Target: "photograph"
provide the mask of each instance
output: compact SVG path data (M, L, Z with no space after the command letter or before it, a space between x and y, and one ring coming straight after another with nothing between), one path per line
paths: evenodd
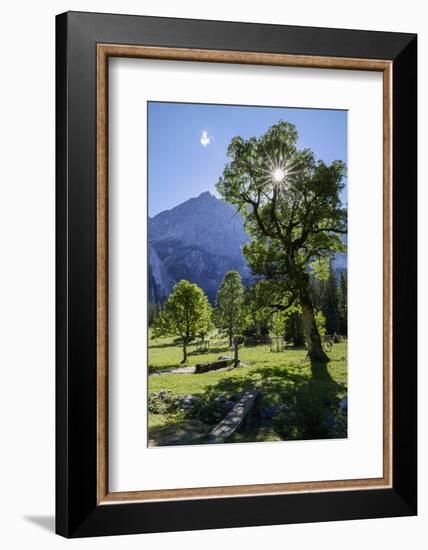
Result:
M147 319L142 318L142 330L148 330L148 383L147 414L149 447L192 445L347 439L348 393L347 344L348 330L348 289L347 190L348 110L268 106L211 104L147 101L147 175L148 197L147 242Z

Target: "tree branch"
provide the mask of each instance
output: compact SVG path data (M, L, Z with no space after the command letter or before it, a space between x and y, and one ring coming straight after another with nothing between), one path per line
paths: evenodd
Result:
M282 238L277 233L267 230L260 216L258 208L259 208L259 204L252 202L253 210L257 223L258 224L260 229L264 235L268 236L274 239L277 238Z
M284 311L289 309L295 302L298 296L294 295L288 300L287 304L267 304L267 308L268 307L275 309L279 311Z
M332 227L327 227L319 228L312 230L311 233L316 234L323 232L337 233L340 234L347 234L347 230L345 229L341 229L331 226Z

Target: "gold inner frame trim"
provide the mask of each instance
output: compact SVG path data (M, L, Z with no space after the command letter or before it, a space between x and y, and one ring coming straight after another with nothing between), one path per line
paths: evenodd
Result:
M392 414L393 410L392 395L392 61L330 57L176 48L97 44L97 211L97 437L97 503L104 506L111 503L231 497L287 493L386 488L392 486ZM383 73L383 476L379 478L245 485L235 486L117 492L109 492L108 485L108 61L109 57L119 57L263 65L351 70L376 71Z

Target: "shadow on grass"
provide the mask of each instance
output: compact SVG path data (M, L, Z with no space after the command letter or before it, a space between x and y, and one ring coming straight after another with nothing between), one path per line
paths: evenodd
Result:
M313 381L320 383L324 383L332 386L333 387L338 385L331 376L328 370L328 362L318 362L316 363L311 363L311 369L312 377Z
M339 403L347 391L346 386L335 381L330 374L327 363L311 364L311 369L302 369L300 364L266 367L248 370L244 367L235 370L236 376L223 378L205 390L203 398L208 407L212 407L220 396L236 401L242 393L251 387L257 387L260 395L254 408L252 419L226 442L260 441L277 439L289 440L333 439L347 437L347 425L346 412L340 411ZM260 421L260 416L268 407L272 412L269 420ZM199 433L197 438L192 441L186 440L186 444L203 443L207 440ZM150 437L157 440L156 430L151 430Z
M206 442L211 427L210 426L196 420L190 420L175 418L163 426L150 429L148 439L148 447L160 446L185 445L200 444Z
M149 339L149 343L148 347L154 349L173 348L177 347L177 342L153 343L155 342L152 340L150 341Z

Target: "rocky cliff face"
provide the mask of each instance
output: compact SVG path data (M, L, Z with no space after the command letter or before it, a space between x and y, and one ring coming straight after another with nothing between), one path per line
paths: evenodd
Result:
M149 264L149 301L152 303L160 303L168 296L174 286L175 282L168 272L164 264L158 255L155 248L149 244L148 254Z
M218 288L226 271L234 269L240 272L245 282L250 278L250 272L245 259L242 254L242 245L249 240L243 228L243 220L234 207L206 192L185 202L170 210L162 212L149 220L149 301L154 302L165 300L175 283L182 279L187 279L197 284L204 290L209 299L213 302Z

